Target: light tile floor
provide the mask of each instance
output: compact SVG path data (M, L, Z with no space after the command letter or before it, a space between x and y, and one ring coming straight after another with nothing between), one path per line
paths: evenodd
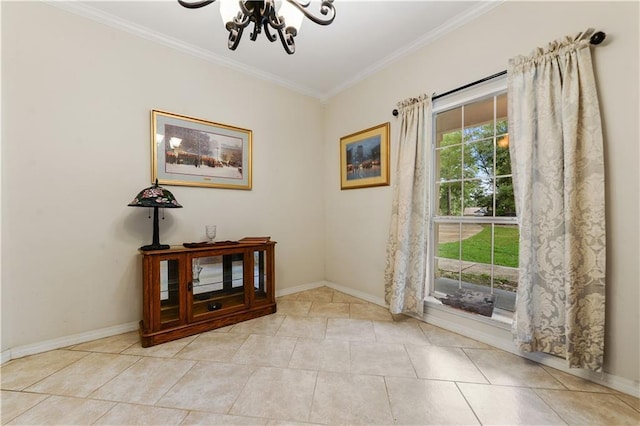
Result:
M256 425L327 424L439 424L533 424L555 424L640 425L640 400L404 316L393 316L383 308L325 287L278 298L278 313L154 347L142 349L136 331L11 361L1 367L2 424L57 424L162 425L195 424Z

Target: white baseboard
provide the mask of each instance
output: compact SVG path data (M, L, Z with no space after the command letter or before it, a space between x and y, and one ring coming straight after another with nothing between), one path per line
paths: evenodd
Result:
M632 380L604 372L598 373L583 369L568 368L565 361L559 358L539 352L528 353L517 350L513 342L510 330L506 330L502 324L496 324L496 334L490 334L480 331L472 323L464 324L473 320L465 320L457 316L455 322L438 316L425 313L423 320L428 323L470 338L541 364L590 381L635 397L640 399L640 384Z
M319 282L314 282L287 288L286 289L278 290L277 289L275 293L276 297L280 297L288 295L321 287L326 285L326 281L317 281Z
M362 292L328 281L318 281L311 283L305 284L289 288L282 290L276 291L276 297L280 297L284 296L325 286L349 295L387 308L388 306L383 299L374 297L366 293Z
M62 337L32 344L7 349L0 354L0 362L3 364L13 359L21 358L25 356L32 355L66 347L83 343L128 332L137 330L139 326L139 322L134 322L110 327L104 328ZM329 286L327 282L323 281L319 281L281 290L275 292L278 297L324 286Z
M32 355L66 347L120 334L137 330L139 326L138 321L124 324L76 334L27 345L20 346L3 351L1 357L1 362L4 363L13 359L21 358L25 356Z
M567 368L564 362L559 358L540 353L526 353L516 350L509 331L505 329L504 325L496 325L496 333L492 334L479 331L469 319L457 317L455 321L432 315L427 312L422 319L428 323L473 339L514 354L573 375L616 390L640 399L640 384L636 381L606 373L594 373L587 370ZM137 330L139 326L139 322L134 322L76 334L33 344L20 346L8 349L1 353L0 360L2 364L13 359L57 349ZM324 286L384 307L388 307L384 300L356 290L328 281L318 281L277 291L275 296L279 297Z
M640 384L632 380L606 373L595 373L588 370L568 368L563 360L540 352L532 353L527 353L517 350L512 340L510 327L496 321L484 321L485 326L495 328L495 334L480 331L474 324L475 319L468 319L447 307L442 308L456 317L455 321L448 320L438 316L430 315L427 310L423 318L418 318L428 323L470 338L541 364L619 391L640 399ZM323 286L329 287L336 290L384 307L388 307L384 300L356 290L328 281L317 282L288 289L286 295Z
M369 302L383 307L388 307L384 299L375 297L369 294L333 283L326 280L324 285L333 289Z

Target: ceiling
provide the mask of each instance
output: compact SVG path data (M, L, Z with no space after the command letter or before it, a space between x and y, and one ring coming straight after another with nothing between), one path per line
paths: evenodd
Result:
M286 54L279 40L271 44L262 33L255 42L250 40L248 28L235 51L227 49L228 33L220 18L218 1L200 9L186 9L173 0L140 1L90 1L52 2L51 4L106 24L170 46L211 61L272 81L296 91L323 100L328 98L401 57L423 46L494 7L499 1L399 1L335 0L336 18L330 26L320 26L305 18L296 39L296 52L292 55ZM308 10L319 16L319 2L313 0Z

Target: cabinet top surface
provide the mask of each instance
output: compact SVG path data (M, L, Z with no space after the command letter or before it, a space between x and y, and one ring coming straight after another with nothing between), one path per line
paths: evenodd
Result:
M138 250L143 255L159 255L171 253L196 252L217 250L240 249L264 249L269 246L273 246L277 243L274 241L248 242L244 241L227 241L223 242L215 243L212 244L198 243L191 247L185 247L182 245L171 245L169 249L148 251Z

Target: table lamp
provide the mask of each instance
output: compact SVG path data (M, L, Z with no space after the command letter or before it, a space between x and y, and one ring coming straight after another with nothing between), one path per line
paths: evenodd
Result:
M153 244L140 247L140 250L147 251L169 249L170 245L164 245L159 243L159 235L158 208L182 208L171 192L158 185L157 178L153 186L143 189L128 206L137 207L145 207L154 209L153 224Z

